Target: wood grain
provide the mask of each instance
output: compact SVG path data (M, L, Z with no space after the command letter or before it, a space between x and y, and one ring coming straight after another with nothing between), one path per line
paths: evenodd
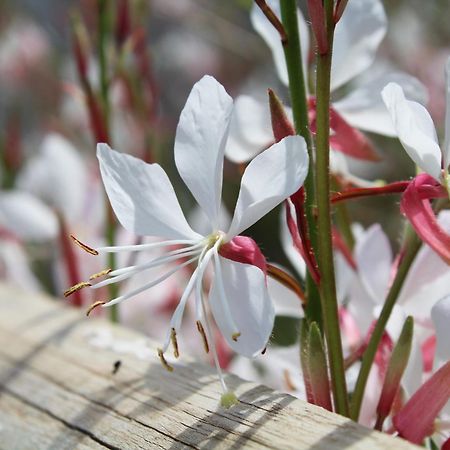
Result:
M398 439L367 429L339 416L263 386L243 381L232 375L227 375L227 382L238 394L240 403L228 410L220 409L218 401L222 392L213 369L183 356L171 374L160 365L155 348L145 360L131 354L120 354L117 349L99 348L92 344L92 336L99 332L112 333L114 341L133 343L142 347L143 336L121 327L111 325L101 319L87 318L78 311L63 306L63 302L35 294L31 295L0 284L0 448L9 450L68 449L179 449L183 448L208 449L362 449L409 449L418 448ZM119 358L122 363L119 370L113 375L113 365Z

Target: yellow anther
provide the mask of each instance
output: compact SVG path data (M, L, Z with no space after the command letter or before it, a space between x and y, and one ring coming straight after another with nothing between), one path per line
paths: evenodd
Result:
M106 275L108 274L113 270L109 268L107 269L105 269L99 272L94 274L89 277L89 280L93 280Z
M205 331L204 330L202 323L199 321L197 321L196 324L197 324L197 328L202 338L204 347L206 353L209 353L209 346Z
M168 363L164 356L162 349L157 348L158 355L163 366L170 372L174 371L173 370L173 367L170 365Z
M241 334L240 332L237 332L232 334L232 339L233 341L237 342L238 338L242 335Z
M87 282L81 282L71 287L64 292L64 297L67 297L76 292L86 287L92 286L91 285L91 284Z
M103 305L107 302L101 301L97 301L90 306L86 312L86 316L89 316L92 311L93 310L99 306Z
M176 332L175 328L172 328L171 331L171 336L170 336L173 349L174 357L177 358L179 357L178 343L177 341Z
M74 236L72 235L70 235L71 238L77 245L88 253L93 255L97 255L99 254L98 251L90 247L83 243Z

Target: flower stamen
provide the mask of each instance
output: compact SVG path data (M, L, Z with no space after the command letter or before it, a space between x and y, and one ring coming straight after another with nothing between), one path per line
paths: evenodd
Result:
M96 256L100 253L99 252L93 248L83 243L73 235L70 235L70 237L75 243L76 244L85 251L90 254Z
M164 353L162 349L158 348L157 350L158 354L158 356L161 362L165 369L169 371L169 372L173 372L173 366L170 365L167 361L164 356Z
M63 295L65 296L63 297L67 297L80 290L86 287L88 287L92 286L91 283L87 282L80 282L66 290Z
M103 301L98 301L90 305L90 306L86 312L86 316L89 316L92 311L96 308L101 305L103 305L106 303Z
M238 338L242 335L241 334L240 332L237 332L232 334L232 339L233 341L237 342Z
M177 341L176 332L175 328L171 328L171 334L170 338L172 343L173 349L173 353L175 358L178 358L179 356L178 342Z
M112 269L110 267L99 272L94 274L89 277L89 280L93 280L104 276L107 275L112 272Z
M198 332L199 332L202 338L204 347L205 353L209 353L209 346L208 341L206 336L205 331L202 324L200 320L197 320L196 323Z

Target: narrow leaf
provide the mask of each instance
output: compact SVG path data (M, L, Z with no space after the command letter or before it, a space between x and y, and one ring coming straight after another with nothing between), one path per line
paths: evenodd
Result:
M377 420L375 428L381 430L384 421L389 414L400 387L400 382L406 368L409 358L411 350L414 326L414 322L412 317L409 315L404 324L398 341L393 350L389 363L385 377L384 382L377 409Z

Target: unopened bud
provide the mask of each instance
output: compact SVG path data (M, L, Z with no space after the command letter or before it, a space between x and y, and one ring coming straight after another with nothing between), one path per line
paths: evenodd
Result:
M291 135L295 135L295 131L293 125L288 117L281 101L272 89L268 89L270 111L271 115L271 120L274 137L276 142L278 142L284 138Z

